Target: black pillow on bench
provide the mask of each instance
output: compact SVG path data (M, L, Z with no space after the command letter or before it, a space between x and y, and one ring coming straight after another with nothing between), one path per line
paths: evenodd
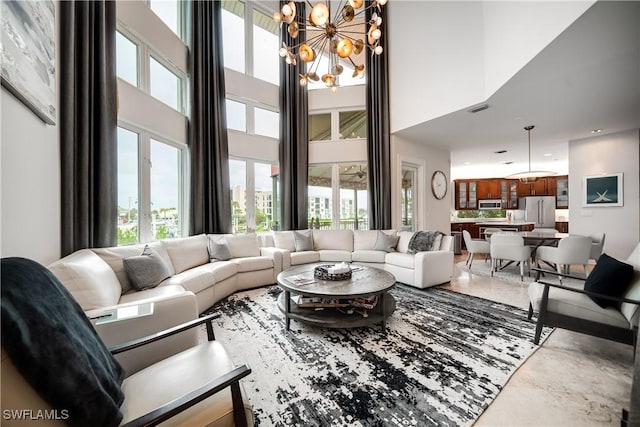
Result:
M617 260L611 257L606 254L602 254L597 261L596 266L586 279L584 290L593 292L613 297L621 297L626 291L633 280L634 270L633 266ZM589 297L602 308L610 307L619 308L621 303L610 300L593 296Z

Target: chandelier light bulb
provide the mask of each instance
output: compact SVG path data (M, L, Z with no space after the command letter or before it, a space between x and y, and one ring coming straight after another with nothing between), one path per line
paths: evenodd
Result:
M363 0L349 0L349 4L355 9L359 9L363 4Z
M300 46L299 50L299 54L300 58L303 62L310 62L314 60L316 56L316 55L315 51L307 44L305 43Z
M342 58L346 58L350 56L353 51L353 44L351 40L347 38L344 38L338 43L337 48L337 54Z
M338 90L337 86L332 86L331 89L332 93L337 93L337 88Z
M387 1L388 0L377 0L377 4L380 6L382 6L386 5Z
M285 47L283 47L279 49L279 53L280 57L286 57L288 54L288 49Z
M276 12L273 14L273 18L275 22L280 23L282 22L282 16L281 12Z
M300 76L300 80L299 82L300 86L306 86L307 84L307 77L306 75L302 75Z
M380 38L382 34L380 29L377 28L372 32L372 36L374 40L378 40Z
M320 27L324 26L327 22L329 18L329 10L326 4L318 2L314 5L311 11L310 20L315 26Z
M383 52L383 47L381 46L376 46L374 50L374 53L377 55L381 55Z

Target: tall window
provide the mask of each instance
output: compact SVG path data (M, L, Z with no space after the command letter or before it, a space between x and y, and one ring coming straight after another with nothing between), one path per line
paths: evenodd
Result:
M279 113L274 111L269 110L257 107L254 110L254 133L257 135L261 135L279 139Z
M188 169L187 132L187 121L184 113L185 91L188 75L187 64L188 50L186 45L174 35L183 32L183 2L176 0L150 0L131 7L116 8L118 27L116 38L117 75L119 79L119 86L124 80L136 87L119 87L118 139L118 244L130 244L183 236L186 231L185 215L187 179L185 173Z
M363 110L356 110L352 111L336 111L325 113L315 113L309 115L309 119L308 134L310 142L321 141L331 141L357 139L366 139L366 112Z
M230 159L229 163L232 200L232 220L234 233L261 232L277 229L278 214L277 191L278 168L274 165L248 160Z
M333 164L331 165L313 165L309 167L308 208L308 219L310 228L327 229L345 229L364 230L368 229L368 215L367 168L366 164Z
M236 101L230 99L226 99L226 108L227 128L231 130L235 130L243 132L247 132L246 104Z
M253 14L253 76L274 84L279 84L279 62L281 59L279 55L275 54L278 50L279 46L279 26L272 17L254 9Z
M224 47L223 51L224 67L243 73L245 72L245 32L244 27L245 3L237 0L222 0L222 30Z

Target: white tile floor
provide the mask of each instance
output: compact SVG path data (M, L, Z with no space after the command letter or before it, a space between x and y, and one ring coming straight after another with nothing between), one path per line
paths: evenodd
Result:
M502 391L474 425L482 426L619 426L622 408L629 408L633 365L632 347L606 340L559 329L554 331L538 350L533 354L511 378ZM527 285L503 282L498 279L478 276L456 269L452 283L443 287L460 292L517 306L527 309L528 305ZM464 254L456 257L456 262L463 261L467 258ZM483 262L479 256L476 262Z

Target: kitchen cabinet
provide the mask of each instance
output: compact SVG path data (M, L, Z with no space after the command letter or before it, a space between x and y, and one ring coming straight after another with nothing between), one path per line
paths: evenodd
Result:
M518 197L534 196L538 196L549 195L548 181L547 178L540 178L533 183L529 184L518 182Z
M461 223L451 223L451 231L461 232L465 230L469 232L472 238L480 238L479 231L479 227L476 223L472 222L465 222ZM466 246L463 237L462 242L462 248L466 250Z
M518 180L501 180L501 201L503 209L518 209L518 195L517 190Z
M468 209L478 209L477 180L455 180L456 195L455 198L455 210Z
M556 197L556 208L561 209L566 209L569 207L568 186L568 175L558 176L553 178L554 184L554 194Z
M556 222L555 225L556 230L561 233L568 233L568 222Z
M502 194L501 183L502 180L496 179L487 179L483 180L477 180L477 197L479 200L486 199L500 199Z

